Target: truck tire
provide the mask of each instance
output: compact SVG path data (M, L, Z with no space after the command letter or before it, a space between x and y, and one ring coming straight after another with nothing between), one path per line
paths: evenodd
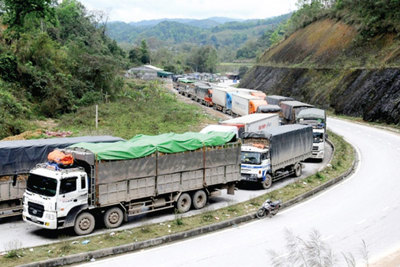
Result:
M124 217L123 212L120 208L116 207L114 207L107 210L104 215L104 223L107 228L114 228L118 227L122 224L123 220Z
M302 167L300 163L296 163L294 166L294 173L296 177L300 177L302 174Z
M192 201L193 203L193 207L196 209L201 209L206 205L207 201L207 195L203 190L199 190L194 193Z
M177 201L176 206L177 209L179 213L184 213L190 210L191 204L192 204L192 200L189 194L188 193L184 193L182 194L181 194Z
M266 180L262 181L261 186L262 184L263 189L267 189L271 187L272 185L272 177L268 174L267 174L265 179Z
M94 230L95 224L95 220L94 216L90 213L86 212L83 212L76 218L74 226L74 230L77 235L85 235L89 234Z

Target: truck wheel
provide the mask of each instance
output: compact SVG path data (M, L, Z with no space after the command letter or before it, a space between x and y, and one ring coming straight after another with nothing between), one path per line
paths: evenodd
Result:
M115 207L107 210L104 215L104 223L107 228L114 228L118 227L122 224L123 220L123 212L120 208L116 207Z
M192 200L189 194L185 193L184 193L180 195L176 204L176 209L177 207L178 212L183 213L188 212L190 208L192 203Z
M193 201L193 207L196 209L200 209L204 207L206 205L207 201L207 197L206 193L202 190L199 190L194 193L192 203Z
M77 235L85 235L89 234L94 230L95 224L95 219L93 215L87 212L83 212L77 217L75 221L74 230Z
M271 176L267 174L265 180L261 182L263 189L267 189L271 187L272 183L272 178Z
M302 175L302 167L300 163L296 163L294 166L294 168L295 176L298 177Z

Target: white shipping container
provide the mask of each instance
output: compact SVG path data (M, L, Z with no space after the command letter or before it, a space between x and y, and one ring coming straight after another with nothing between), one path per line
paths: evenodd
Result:
M237 124L242 124L245 126L244 131L247 132L252 132L256 133L261 131L265 131L267 128L279 126L280 125L279 121L279 117L278 114L270 113L256 113L248 115L228 120L221 122L221 124L226 124L230 125Z
M249 113L249 105L251 100L258 100L258 98L250 95L246 95L237 93L232 93L232 112L240 116L248 115Z

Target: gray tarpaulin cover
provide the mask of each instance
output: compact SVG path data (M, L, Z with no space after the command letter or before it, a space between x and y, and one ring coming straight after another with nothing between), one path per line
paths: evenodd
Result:
M266 100L269 105L278 105L281 103L279 102L286 101L290 101L294 100L293 98L284 96L274 95L270 95L268 96L267 96Z
M275 127L268 128L262 133L244 133L243 136L244 139L251 138L256 138L269 139L270 145L271 165L273 170L284 163L289 161L292 159L300 157L310 154L312 150L313 140L312 126L300 125L296 124L294 125L287 125Z
M256 112L259 113L271 113L280 112L281 110L281 108L277 105L273 105L267 104L269 105L262 105L258 107Z
M305 103L297 101L284 101L280 103L280 106L282 110L283 117L288 120L291 121L295 119L294 115L296 116L300 111L306 108L310 108L313 107L312 105ZM295 114L293 114L293 110L295 110Z
M309 108L300 111L297 116L297 119L302 119L300 118L307 119L320 119L324 120L326 119L326 115L325 110L314 108Z
M64 148L77 143L84 142L94 143L101 142L115 142L125 140L121 138L110 136L86 136L82 137L75 137L57 138L45 139L29 140L7 141L0 141L0 175L8 175L28 173L36 164L47 161L48 153L52 151L56 148Z

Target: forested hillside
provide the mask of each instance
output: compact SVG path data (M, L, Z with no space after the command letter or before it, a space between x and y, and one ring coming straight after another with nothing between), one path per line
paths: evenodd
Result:
M306 1L299 1L302 6L291 18L282 30L287 34L279 44L265 51L257 64L242 81L241 86L259 89L269 94L277 94L290 95L307 102L336 111L337 113L362 117L366 120L399 124L400 117L400 0L365 0L361 1L341 0L318 0Z
M213 18L202 20L175 20L177 21L168 20L152 22L147 23L134 23L112 22L108 23L106 33L124 47L128 49L133 45L139 44L142 40L146 40L150 48L154 51L167 47L173 51L177 51L178 54L185 53L189 50L201 46L207 45L215 47L221 61L231 61L237 59L255 59L256 55L270 45L269 38L281 23L285 22L290 16L290 14L280 16L267 19L239 21L227 21L227 19ZM241 49L243 50L237 56L237 51Z
M118 74L124 67L125 54L118 46L116 42L105 35L104 25L99 17L89 15L83 6L76 0L65 0L60 3L50 0L29 0L21 1L5 0L0 2L1 11L0 52L0 138L12 134L18 134L26 128L30 118L56 117L64 113L75 111L80 107L88 105L107 97L111 99L122 86L122 81Z

